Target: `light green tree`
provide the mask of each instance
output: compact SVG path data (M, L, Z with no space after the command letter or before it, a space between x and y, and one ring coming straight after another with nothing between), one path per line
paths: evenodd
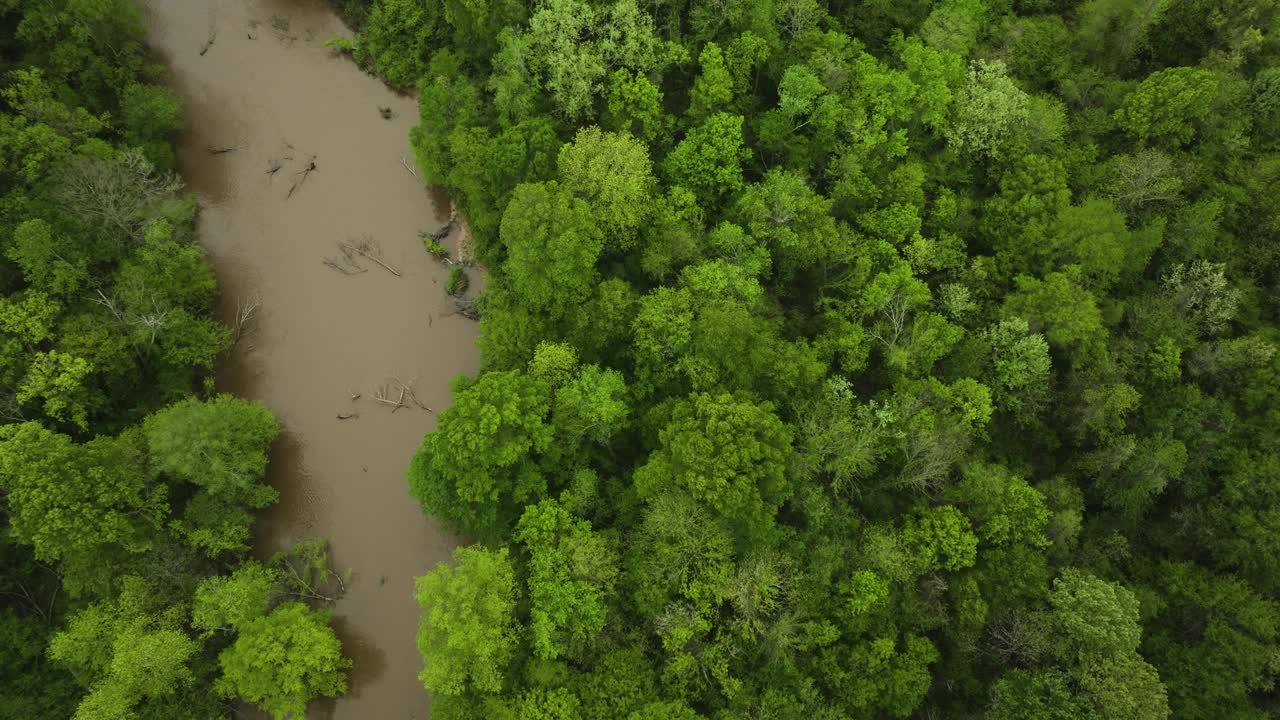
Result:
M66 629L53 636L49 650L50 659L69 668L89 691L78 707L73 720L102 720L136 717L134 710L140 702L165 698L192 681L193 677L189 664L200 650L200 643L183 633L180 615L156 601L153 589L142 577L126 576L120 580L121 592L115 600L96 603L75 614Z
M691 130L665 159L665 171L670 180L693 191L704 204L710 205L720 198L739 189L743 183L741 163L751 158L751 151L744 146L743 117L717 112Z
M1210 115L1218 90L1219 80L1213 72L1196 68L1179 67L1163 69L1151 74L1124 100L1124 104L1116 113L1116 119L1121 128L1140 140L1176 148L1191 142L1200 123Z
M471 690L486 693L497 693L502 689L506 670L516 648L515 610L517 594L513 568L506 549L491 551L476 546L454 550L455 567L440 563L435 570L416 580L416 597L422 611L417 638L418 647L426 662L419 678L428 691L444 695L458 695Z
M589 522L575 518L556 501L545 500L528 507L517 525L512 538L524 545L529 555L528 586L529 590L531 643L535 654L546 659L555 659L561 656L581 656L593 646L595 639L604 629L608 616L607 603L617 571L616 553L600 534L593 533Z
M627 250L634 246L638 231L649 216L655 184L647 148L629 134L604 132L593 126L579 131L573 142L561 148L558 163L561 183L568 192L587 201L598 226L605 234L609 248L613 250Z
M979 60L970 70L968 81L956 95L952 122L945 128L944 133L950 145L961 151L980 158L1004 159L1010 154L1019 136L1031 119L1031 99L1007 74L1004 62Z
M214 687L225 696L238 698L254 705L269 713L277 720L292 716L303 716L309 701L318 697L336 697L347 689L346 671L352 662L343 656L341 644L329 623L329 613L298 602L289 602L278 607L269 614L246 622L240 627L236 641L219 655L218 661L222 672Z

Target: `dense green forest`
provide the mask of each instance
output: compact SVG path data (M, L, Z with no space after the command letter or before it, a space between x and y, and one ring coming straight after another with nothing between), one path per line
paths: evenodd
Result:
M425 510L478 540L418 583L425 684L437 719L980 718L991 720L1260 720L1280 714L1280 331L1280 2L1262 0L349 0L340 4L364 28L350 51L393 84L418 88L422 120L410 139L427 180L445 186L467 214L491 282L479 302L483 372L455 382L453 403L411 464L408 483Z
M180 103L171 91L148 82L160 73L143 52L141 15L133 0L0 0L0 423L0 717L18 719L165 720L227 717L234 697L250 702L280 718L301 714L308 699L344 690L346 661L324 608L333 579L323 541L307 541L264 562L247 560L253 512L276 501L276 491L261 482L278 423L262 404L213 393L210 374L215 359L235 342L236 332L211 318L216 281L193 235L195 204L173 172L172 134L182 125Z

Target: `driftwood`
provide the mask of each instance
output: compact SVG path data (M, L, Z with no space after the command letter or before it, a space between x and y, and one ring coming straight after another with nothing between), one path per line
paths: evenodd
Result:
M320 538L301 540L285 551L276 553L267 563L280 573L286 593L309 603L330 605L345 594L352 571L337 572L330 566L327 542Z
M361 264L361 259L368 260L376 264L398 277L403 275L383 259L380 246L369 235L357 239L336 242L340 255L325 258L324 264L332 269L347 275L354 275L363 273L369 270Z
M344 243L338 243L339 255L325 258L323 262L327 267L346 275L355 275L367 272L367 268L362 267L359 263L353 249Z
M393 111L391 107L387 106L379 106L378 109L380 114L383 119L390 120L394 118L396 114Z
M216 26L211 26L206 40L202 45L199 52L199 56L204 56L213 45L216 39L217 31Z
M301 187L309 175L318 169L315 161L316 156L312 155L308 160L302 170L294 173L295 181L288 191L287 198L291 198L294 193Z
M294 159L292 154L293 146L286 142L284 145L284 149L279 159L273 157L268 160L268 167L267 174L273 176L282 169L285 163Z
M431 413L436 413L433 409L421 402L416 396L414 387L416 383L416 379L406 383L394 377L389 377L387 383L376 389L374 396L375 401L392 407L392 413L404 408L415 407Z
M398 277L402 276L400 272L385 262L382 258L382 252L380 246L370 237L366 235L356 240L345 243L355 254L371 261L377 264L389 272Z
M416 178L418 177L418 173L408 165L405 156L402 156L400 160L405 169L412 175Z
M339 420L357 419L360 415L357 413L337 413L336 418Z
M210 155L219 155L233 152L239 148L232 147L208 146L207 150Z

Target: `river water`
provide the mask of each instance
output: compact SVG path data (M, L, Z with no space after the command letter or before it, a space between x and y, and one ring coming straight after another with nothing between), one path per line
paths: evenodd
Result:
M263 555L304 537L328 537L335 566L354 572L346 594L334 606L335 625L354 664L349 694L333 703L313 703L309 717L360 720L427 718L429 702L415 676L422 665L414 643L418 611L412 596L413 579L449 556L458 540L425 517L407 492L406 467L423 434L434 427L434 415L408 400L401 410L375 400L382 386L391 402L401 399L396 381L410 386L419 403L439 411L449 400L448 379L478 367L474 324L452 313L443 289L446 273L424 252L417 233L443 225L448 202L429 193L415 175L406 133L417 119L417 105L321 46L325 38L351 34L321 0L147 0L144 4L150 44L185 106L185 126L178 149L178 168L200 203L199 232L221 286L220 315L231 322L239 305L260 298L260 308L250 329L218 371L219 388L266 402L285 428L273 454L268 478L282 498L258 520L258 552ZM368 252L402 275L398 277L365 256L348 263L336 244L363 238L371 240ZM348 275L324 264L333 257Z

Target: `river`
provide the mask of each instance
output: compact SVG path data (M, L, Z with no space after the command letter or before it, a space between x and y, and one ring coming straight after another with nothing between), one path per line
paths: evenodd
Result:
M449 402L448 380L478 367L474 323L453 314L443 289L446 272L425 253L417 234L444 224L448 201L430 194L415 175L406 133L418 119L415 100L397 94L321 45L328 37L351 34L321 0L147 0L144 4L149 43L185 106L185 128L179 140L178 168L200 205L198 231L221 284L220 315L229 322L251 298L261 302L249 331L217 372L218 388L266 402L285 428L272 456L268 481L280 491L280 502L261 515L257 531L258 554L267 554L299 538L328 537L335 566L354 573L347 592L334 606L335 625L354 664L349 694L331 703L313 703L309 717L356 720L427 718L428 701L416 676L422 665L414 643L418 611L412 595L413 578L448 557L458 540L425 517L407 492L406 467L423 434L434 427L434 415L411 402L400 410L376 400L380 387L392 402L400 400L399 382L410 386L419 403L438 411ZM343 258L337 243L370 240L366 255L377 256L400 277L367 257ZM345 273L325 264L332 257Z

